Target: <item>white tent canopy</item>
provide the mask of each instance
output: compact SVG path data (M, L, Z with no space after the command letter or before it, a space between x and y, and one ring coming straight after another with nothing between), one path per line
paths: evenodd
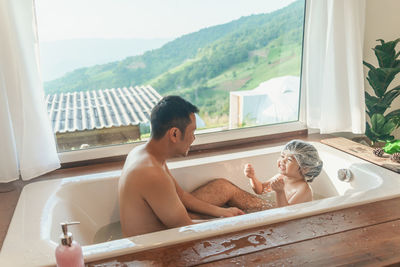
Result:
M235 126L235 124L257 124L255 125L277 123L298 120L299 94L300 81L299 77L293 76L282 76L263 82L256 89L245 91L234 91L230 93L231 97L230 122L232 122L231 126Z

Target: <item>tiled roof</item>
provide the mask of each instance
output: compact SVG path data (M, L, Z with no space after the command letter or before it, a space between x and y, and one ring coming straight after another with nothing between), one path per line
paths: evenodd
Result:
M137 87L122 88L80 92L66 93L47 95L46 99L48 114L51 121L54 133L58 133L107 128L117 126L136 125L140 123L144 123L149 122L150 114L151 110L162 97L150 86L135 86Z

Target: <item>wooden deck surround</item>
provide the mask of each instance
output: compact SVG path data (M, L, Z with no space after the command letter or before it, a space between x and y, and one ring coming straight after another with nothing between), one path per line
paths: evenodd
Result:
M400 198L377 202L279 223L273 224L199 240L191 241L179 244L86 263L87 266L153 266L191 266L195 265L208 266L334 266L342 265L361 266L400 266ZM50 179L119 169L123 166L123 161L64 169L53 172L36 180ZM237 145L232 149L257 146L273 146L283 144L294 138L310 141L318 141L332 136L325 136L316 134L285 137L278 140L260 141L255 143ZM6 213L0 209L1 220L4 233L7 229L20 191L9 197L15 204L8 203L12 212ZM195 156L199 155L221 153L222 149L215 149L207 152L198 151L191 154ZM4 194L0 194L0 201L6 204L7 198ZM0 247L5 237L0 235Z
M129 266L134 263L140 263L144 266L191 266L195 265L210 266L261 266L265 265L278 266L337 266L341 265L364 266L381 266L393 264L400 262L400 198L399 198L322 214L279 223L214 237L117 257L110 259L89 263L88 266Z

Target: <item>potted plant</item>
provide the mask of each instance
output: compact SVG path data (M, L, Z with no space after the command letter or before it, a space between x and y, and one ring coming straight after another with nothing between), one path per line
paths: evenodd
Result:
M400 58L399 60L400 51L396 52L395 48L400 40L400 38L393 41L387 42L379 38L380 44L375 46L373 49L378 61L379 67L375 67L371 64L363 61L363 64L369 68L367 79L372 88L375 95L370 95L367 91L365 94L366 112L369 118L366 125L366 135L373 145L377 142L387 142L393 140L394 136L391 135L394 130L400 126L400 109L393 110L385 115L385 113L395 98L396 99L400 94L400 85L388 90L389 86L395 77L400 71Z

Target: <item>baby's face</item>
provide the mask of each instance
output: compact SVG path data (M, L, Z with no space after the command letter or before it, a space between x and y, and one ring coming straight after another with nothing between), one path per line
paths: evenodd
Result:
M294 156L291 154L283 151L277 161L278 165L279 172L284 175L290 177L303 178L302 174L301 174L299 165L296 160Z

